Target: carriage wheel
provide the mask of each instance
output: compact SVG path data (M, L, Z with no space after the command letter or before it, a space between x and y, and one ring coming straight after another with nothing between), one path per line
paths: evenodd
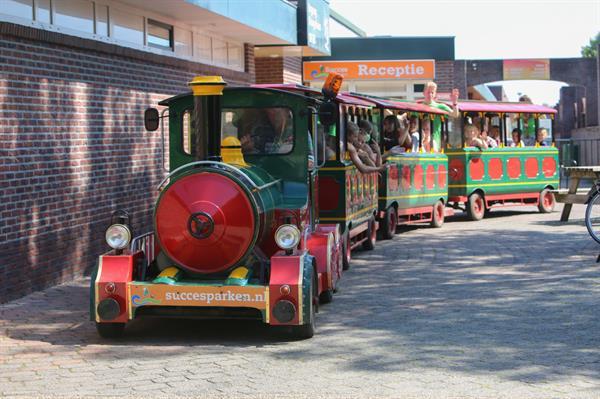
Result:
M362 244L364 250L372 250L375 248L377 236L376 223L374 218L371 218L368 223L369 223L369 226L367 230L367 240L363 242L363 246Z
M349 231L347 231L344 235L343 243L342 248L342 270L347 271L345 270L349 270L350 266L351 256L351 243L349 235Z
M379 232L381 239L391 239L395 235L397 223L398 222L397 217L396 209L391 205L386 211L380 227Z
M443 202L439 199L434 205L432 211L432 215L431 226L434 227L438 228L443 226L445 219L445 208Z
M539 201L538 208L541 213L549 213L553 211L556 203L554 195L548 188L541 191Z
M476 192L469 196L468 201L466 205L467 214L471 220L476 221L480 220L484 217L486 206L485 208L485 203L484 199L480 193Z
M316 330L316 315L317 299L315 295L317 284L314 275L315 272L313 270L313 278L311 278L311 282L309 290L309 296L310 300L308 304L310 308L309 313L309 319L305 324L298 326L291 326L291 336L296 339L307 339L313 337Z

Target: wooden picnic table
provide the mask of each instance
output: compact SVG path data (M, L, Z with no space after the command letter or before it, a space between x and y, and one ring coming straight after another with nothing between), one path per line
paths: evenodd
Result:
M554 191L556 199L559 202L565 203L565 205L562 212L560 221L568 221L573 203L574 204L585 204L594 186L588 190L578 191L580 181L585 179L600 180L600 166L580 166L576 167L563 167L565 175L569 177L569 186L567 191L563 190L556 190Z

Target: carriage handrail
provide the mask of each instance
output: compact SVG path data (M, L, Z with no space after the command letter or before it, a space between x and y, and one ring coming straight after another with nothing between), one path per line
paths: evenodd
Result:
M240 169L229 164L217 161L197 161L186 164L179 167L174 170L165 177L156 188L160 191L160 190L167 180L180 171L192 166L203 165L210 165L219 166L225 169L228 169L237 173L245 179L247 183L255 189L259 191L281 182L281 178L276 180L259 186L245 173Z

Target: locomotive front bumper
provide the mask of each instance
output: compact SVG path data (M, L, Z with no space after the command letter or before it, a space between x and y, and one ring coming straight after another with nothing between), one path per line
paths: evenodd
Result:
M216 315L215 310L222 310L219 314L240 315L245 313L235 310L246 309L254 309L260 312L264 322L269 323L269 288L262 285L237 286L233 285L209 285L189 283L181 283L168 285L133 281L128 284L129 312L128 319L132 319L139 315L149 314L156 315L169 315L179 308L179 315L194 314L193 309L197 310L197 314L203 314L207 316ZM212 309L208 312L202 312L203 309Z
M271 258L271 270L268 284L256 284L248 279L247 273L232 272L227 280L177 280L177 273L163 273L152 281L143 281L134 279L134 266L141 258L142 252L128 252L118 255L108 253L100 257L98 268L92 277L91 319L99 323L125 323L137 317L150 316L197 317L212 318L249 318L261 320L265 323L273 325L303 325L308 318L310 282L313 276L310 258L306 256L306 251L289 255L282 253Z

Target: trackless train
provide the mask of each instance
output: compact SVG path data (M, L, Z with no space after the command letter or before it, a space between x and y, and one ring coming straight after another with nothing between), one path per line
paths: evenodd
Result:
M133 237L126 212L116 211L105 238L112 250L100 256L91 281L90 313L100 335L113 338L123 333L127 322L139 317L157 316L258 319L296 338L309 338L315 333L315 318L319 304L331 302L343 272L350 267L352 249L359 246L372 251L378 238L392 238L398 224L426 222L440 228L445 216L464 206L473 219L479 220L490 207L513 203L539 206L542 211L550 211L554 203L550 189L557 188L557 150L553 147L498 148L483 150L464 146L460 120L451 120L445 111L422 104L338 92L342 77L330 74L321 91L298 85L257 85L249 87L228 87L220 77L197 77L189 83L192 91L161 101L162 115L155 108L145 111L146 129L158 130L162 118L168 118L168 155L170 172L159 185L159 195L154 210L154 231ZM382 132L385 116L407 113L417 118L419 126L433 126L433 120L443 121L442 151L425 150L420 136L418 150L388 155L386 165L380 172L361 173L348 156L347 123L367 119ZM463 118L477 117L502 124L502 143L506 143L506 129L529 116L536 120L556 111L531 105L460 102L459 106ZM372 136L383 146L384 136Z

